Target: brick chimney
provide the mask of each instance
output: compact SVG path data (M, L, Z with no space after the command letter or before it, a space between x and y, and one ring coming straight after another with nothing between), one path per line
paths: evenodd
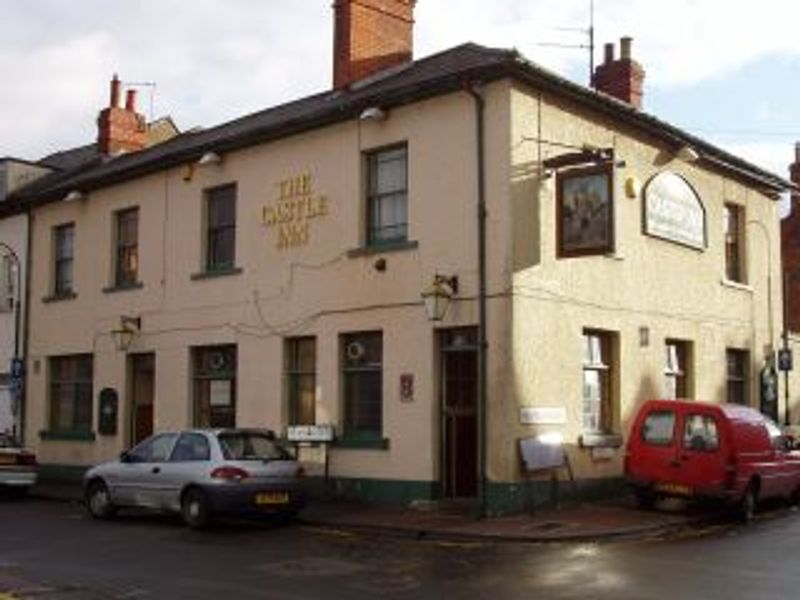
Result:
M605 45L605 51L604 62L595 69L593 80L593 87L597 90L603 92L627 103L638 109L642 108L643 85L645 74L643 67L631 57L632 37L623 37L620 41L620 59L614 60L614 44L610 43Z
M781 250L785 290L784 292L787 305L785 312L786 316L786 326L788 330L796 333L800 331L800 193L792 193L790 214L781 220ZM790 180L800 186L800 142L796 142L795 147L795 158L793 163L789 165Z
M413 54L413 11L417 0L334 0L334 66L333 70L334 88L339 89L348 87L352 83L385 69L411 61Z
M98 129L98 135L97 142L99 151L104 155L114 155L125 152L131 152L143 149L146 145L146 122L144 117L136 112L136 90L127 90L125 108L119 107L120 101L121 83L115 73L110 85L110 99L109 106L101 111L97 119Z

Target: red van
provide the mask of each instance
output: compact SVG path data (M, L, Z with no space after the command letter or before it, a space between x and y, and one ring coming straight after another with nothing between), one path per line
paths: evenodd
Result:
M678 496L690 498L717 498L738 507L743 518L750 519L759 501L766 498L783 497L797 501L800 497L800 453L792 451L792 445L775 423L752 408L729 404L720 405L688 400L649 400L642 405L634 421L626 447L625 462L625 477L634 488L640 507L651 507L660 496Z

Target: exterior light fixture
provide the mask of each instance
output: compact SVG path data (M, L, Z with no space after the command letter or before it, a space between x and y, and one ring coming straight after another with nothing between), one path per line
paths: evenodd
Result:
M388 115L386 111L376 106L372 106L374 107L369 107L362 111L359 118L363 121L382 121L386 119Z
M120 328L116 329L111 332L114 340L115 346L118 351L126 352L130 347L136 334L140 333L141 325L141 317L136 317L120 316Z
M73 202L83 200L87 197L85 194L79 190L71 190L63 199L64 202Z
M430 321L441 321L445 316L451 300L458 292L458 280L457 276L447 276L436 274L431 285L421 293L425 306L426 313Z
M223 161L220 155L212 151L208 151L201 156L197 163L199 166L214 165L220 164Z
M700 157L699 153L695 149L688 145L684 145L679 149L675 155L679 159L685 162L690 163L696 162Z

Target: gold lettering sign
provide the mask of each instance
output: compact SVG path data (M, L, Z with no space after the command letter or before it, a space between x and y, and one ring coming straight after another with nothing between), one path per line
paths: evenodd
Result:
M312 180L310 173L303 173L283 180L278 183L279 197L272 204L262 207L262 223L268 227L275 227L277 231L276 246L281 250L305 245L309 242L310 232L309 221L317 217L327 216L328 212L328 199L323 195L314 195Z

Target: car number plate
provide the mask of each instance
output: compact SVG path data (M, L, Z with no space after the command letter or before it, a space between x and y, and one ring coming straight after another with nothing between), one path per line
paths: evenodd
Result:
M289 501L289 496L288 492L272 492L266 493L256 493L255 500L256 505L264 505L287 504Z
M655 491L675 495L688 496L692 494L691 488L685 485L670 483L665 483L663 484L659 484L655 486Z

